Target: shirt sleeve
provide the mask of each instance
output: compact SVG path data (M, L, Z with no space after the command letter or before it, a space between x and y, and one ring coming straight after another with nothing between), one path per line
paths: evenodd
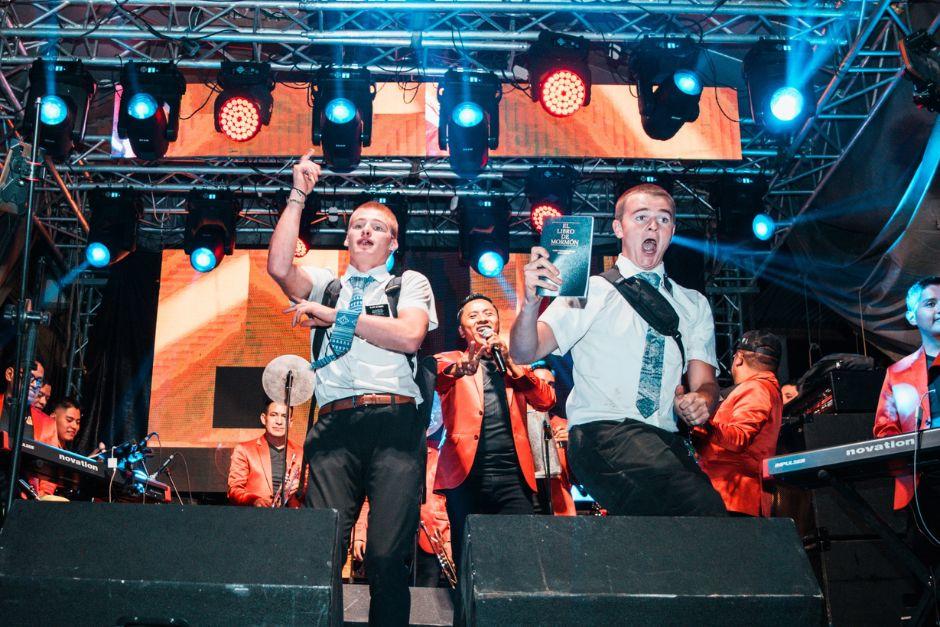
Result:
M683 339L686 356L686 370L689 361L694 360L701 361L715 368L716 374L718 373L718 365L715 345L714 322L713 316L709 302L703 295L696 292L697 305L694 317L690 322L689 327L688 337Z
M311 302L321 302L325 288L336 275L329 269L316 266L300 266L298 267L310 277L312 288L307 300Z
M556 298L540 316L539 321L547 324L551 328L559 348L554 354L564 355L585 335L611 292L597 281L606 281L592 276L589 285L589 290L587 299L569 298Z
M432 289L428 280L423 274L413 271L405 271L402 276L402 283L397 308L400 311L407 308L418 308L427 312L429 319L428 332L438 328L438 321L436 313L436 306Z

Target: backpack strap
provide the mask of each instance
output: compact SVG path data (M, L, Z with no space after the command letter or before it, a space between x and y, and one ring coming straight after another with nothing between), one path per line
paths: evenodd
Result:
M338 300L342 285L339 278L334 278L326 286L320 303L328 307L335 307ZM326 327L319 327L315 329L311 347L311 357L313 362L319 358L320 351L322 347L326 332Z
M402 282L402 276L395 276L386 284L385 292L389 307L390 317L397 318L398 311L397 306L400 295ZM406 355L410 370L415 374L416 353Z
M675 341L680 351L684 368L686 361L684 347L679 329L679 316L670 303L655 289L649 284L634 277L624 278L617 267L613 267L599 275L611 283L636 312L654 329L663 336L670 337ZM663 283L671 293L671 285L666 278Z

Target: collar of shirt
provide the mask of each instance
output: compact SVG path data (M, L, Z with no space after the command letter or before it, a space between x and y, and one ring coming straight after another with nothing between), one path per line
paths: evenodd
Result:
M365 272L360 271L350 264L341 278L341 282L344 286L348 284L350 278L357 276L372 276L375 280L376 284L380 284L388 280L391 276L385 264L377 266Z
M645 270L639 267L621 253L617 258L616 262L616 266L624 278L629 278L643 272L652 272L659 275L661 279L665 277L664 264L661 263L651 270ZM660 285L663 284L661 280Z
M738 385L747 381L763 379L770 380L777 382L776 376L773 372L769 371L759 371L754 373L749 377L735 384Z

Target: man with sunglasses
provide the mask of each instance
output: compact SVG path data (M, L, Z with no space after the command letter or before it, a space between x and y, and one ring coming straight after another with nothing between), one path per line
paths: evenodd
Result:
M781 341L776 335L753 329L743 334L736 345L731 367L735 387L708 421L694 429L693 436L699 456L699 463L731 513L754 516L769 515L768 503L763 503L761 485L761 466L763 458L774 456L782 418L782 398L776 373L781 353Z

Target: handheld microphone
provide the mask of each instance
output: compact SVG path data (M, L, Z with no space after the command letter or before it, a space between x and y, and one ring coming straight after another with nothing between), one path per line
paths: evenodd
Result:
M149 475L149 478L152 480L167 470L169 466L175 457L175 452L169 456L169 457L165 459L161 466L154 472Z
M494 359L496 365L496 369L499 374L506 374L506 367L504 357L503 358L501 347L497 345L493 345L491 348L491 353ZM488 339L494 335L494 333L492 329L488 327L481 328L480 334L484 339Z

